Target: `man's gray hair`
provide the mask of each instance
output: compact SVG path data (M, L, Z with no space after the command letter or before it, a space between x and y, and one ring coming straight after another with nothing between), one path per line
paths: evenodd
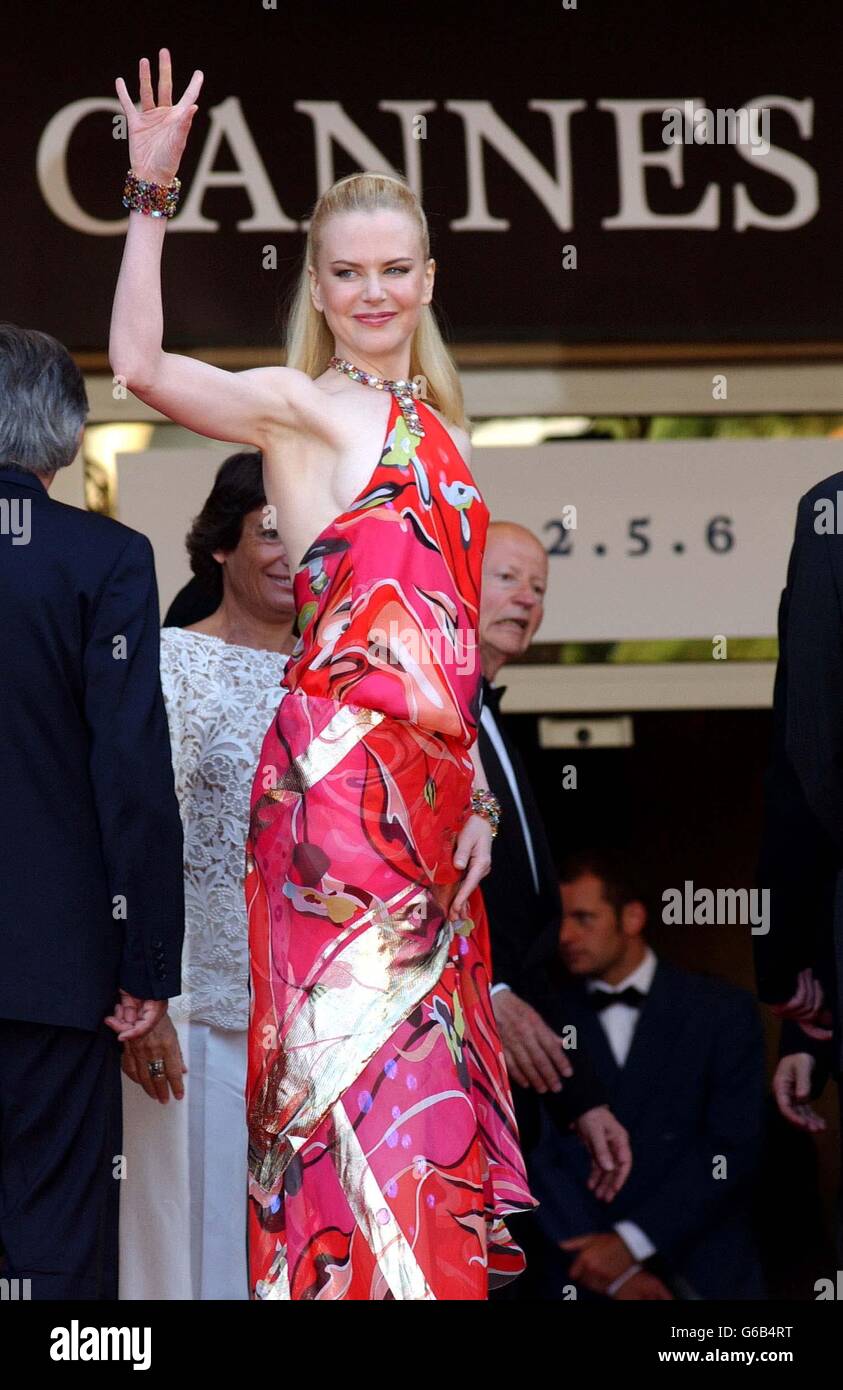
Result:
M77 451L79 431L90 411L82 373L65 347L49 334L0 321L0 466L14 466L30 473L51 473L72 463Z

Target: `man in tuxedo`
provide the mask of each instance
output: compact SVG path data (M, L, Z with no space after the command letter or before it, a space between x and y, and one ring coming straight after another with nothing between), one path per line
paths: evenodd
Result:
M182 828L173 785L168 730L159 679L158 601L151 547L146 538L111 519L51 500L48 490L58 470L72 463L81 440L88 407L82 375L62 345L46 334L5 323L0 325L0 704L4 726L0 755L0 1232L4 1276L29 1280L32 1299L116 1299L118 1184L121 1174L120 1040L142 1037L164 1015L167 997L179 994L183 918Z
M626 1298L665 1297L743 1299L764 1297L761 1269L750 1226L748 1192L760 1153L764 1091L763 1038L754 1000L746 991L676 968L658 959L642 937L648 915L642 894L624 858L607 850L573 857L562 874L563 922L558 944L568 977L559 977L551 1019L557 1029L574 1028L597 1069L616 1114L629 1131L636 1159L629 1181L611 1204L599 1205L585 1189L582 1157L578 1146L543 1119L541 1138L527 1160L532 1189L541 1203L536 1216L543 1235L538 1297L565 1298L574 1284L581 1294Z
M493 970L492 1001L510 1075L516 1083L514 1102L521 1135L528 1143L537 1117L531 1092L547 1096L559 1126L573 1122L594 1160L591 1181L604 1198L625 1182L631 1161L627 1136L608 1109L603 1089L583 1055L565 1049L562 1040L542 1016L545 965L553 955L561 917L558 875L544 825L522 761L498 710L503 688L492 685L505 662L525 653L541 622L547 579L547 555L539 539L524 526L498 520L489 525L484 559L479 632L483 674L479 748L488 781L502 808L500 828L493 845L491 870L481 884L489 921Z

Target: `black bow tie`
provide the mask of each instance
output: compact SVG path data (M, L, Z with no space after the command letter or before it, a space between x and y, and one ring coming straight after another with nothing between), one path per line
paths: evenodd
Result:
M491 686L488 682L484 681L483 686L483 705L489 707L496 713L499 709L501 699L507 688L506 686Z
M647 997L646 993L633 986L629 986L618 992L611 992L600 988L590 991L588 995L588 1001L592 1009L599 1013L615 1004L623 1004L640 1009Z

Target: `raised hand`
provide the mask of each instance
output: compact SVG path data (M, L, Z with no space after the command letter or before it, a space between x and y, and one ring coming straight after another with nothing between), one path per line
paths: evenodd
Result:
M150 65L147 58L140 58L139 77L141 110L137 111L121 76L116 79L115 86L128 125L130 166L138 177L158 183L169 184L176 175L193 118L198 108L194 103L204 79L201 69L195 71L180 101L174 106L172 102L172 71L169 50L163 47L159 51L158 103L154 98Z

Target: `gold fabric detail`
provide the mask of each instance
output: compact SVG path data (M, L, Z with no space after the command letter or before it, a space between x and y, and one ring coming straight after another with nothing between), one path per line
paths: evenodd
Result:
M336 1136L335 1163L339 1179L358 1226L364 1237L395 1300L436 1300L409 1242L395 1217L373 1172L342 1103L338 1101L330 1110Z
M267 1202L280 1191L283 1173L300 1145L306 1141L341 1094L357 1079L367 1063L443 974L454 932L454 922L444 919L430 950L414 959L414 937L428 935L429 892L412 885L386 903L377 903L336 937L315 962L308 978L301 982L289 1010L299 1009L289 1028L278 1027L283 1038L249 1114L249 1166L253 1178L252 1195ZM336 985L317 983L336 970Z
M304 752L292 761L289 767L285 768L276 786L267 790L256 802L251 811L250 835L253 840L266 827L259 814L269 804L282 802L290 795L299 796L330 772L367 733L384 719L384 712L345 704L339 708L320 733L313 738Z
M313 738L304 752L294 759L293 764L297 774L297 788L305 789L312 786L334 769L366 733L380 723L386 717L381 711L348 705L342 705L321 732Z

